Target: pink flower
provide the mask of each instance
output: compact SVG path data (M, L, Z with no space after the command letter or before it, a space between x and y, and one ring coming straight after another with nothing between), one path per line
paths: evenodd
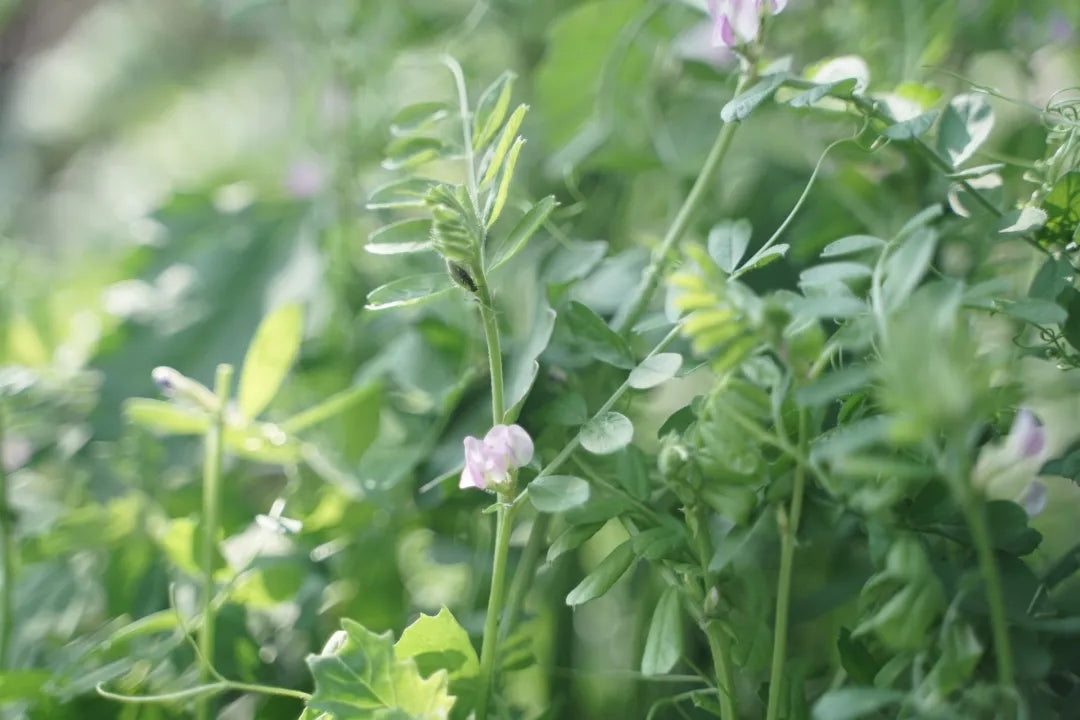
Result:
M776 15L786 7L787 0L707 0L708 11L714 25L713 30L712 41L715 46L735 47L756 40L759 32L761 16L764 10Z
M1018 459L1026 459L1035 457L1041 454L1046 444L1046 433L1042 425L1028 409L1021 408L1017 413L1006 441L1006 446L1014 457Z
M482 440L471 436L464 439L465 465L461 475L459 486L463 488L472 487L486 489L490 486L500 486L508 481L511 470L519 468L531 461L534 451L533 443L527 432L518 425L499 425L491 428Z

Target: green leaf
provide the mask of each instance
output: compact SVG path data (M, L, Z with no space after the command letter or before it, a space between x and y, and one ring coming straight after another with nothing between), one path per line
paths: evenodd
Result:
M856 451L885 440L891 423L890 417L878 415L860 419L834 428L820 435L811 445L811 458L815 460L828 460L850 454Z
M791 300L788 304L789 308L794 315L807 318L826 318L845 319L859 316L868 311L867 304L853 297L837 295L835 296L815 297L805 298L801 297Z
M1068 317L1066 310L1054 302L1048 300L1032 298L1006 303L1003 308L1004 313L1019 320L1036 325L1056 325L1064 323Z
M13 670L0 673L0 705L21 701L33 701L45 695L45 685L53 677L50 672L42 670Z
M678 589L670 585L661 596L654 611L647 636L641 662L641 672L647 676L663 675L673 668L683 653L682 611Z
M633 426L630 420L618 412L609 411L595 417L583 426L580 432L580 441L583 448L592 453L603 455L614 453L631 442L633 435Z
M418 131L427 129L450 115L449 108L445 102L436 101L418 103L404 107L395 114L390 123L390 131L393 136L404 136L412 134Z
M353 409L358 405L365 404L377 407L382 403L382 385L378 382L370 382L365 384L355 386L334 394L312 407L293 416L279 424L280 428L287 433L292 434L300 432ZM353 427L354 432L360 429Z
M443 272L400 278L378 287L368 293L365 309L372 310L382 310L425 303L439 297L453 289L454 283L447 273Z
M931 110L908 120L891 125L882 131L882 135L894 140L903 141L914 139L924 134L931 128L939 114L938 110Z
M716 225L709 232L707 248L710 256L725 273L731 274L744 256L752 235L752 226L748 219L723 222Z
M788 73L782 72L768 76L727 103L721 110L721 119L726 123L737 122L745 119L761 104L774 95L777 90L789 77Z
M554 196L547 196L532 206L522 217L510 232L495 250L489 263L488 272L493 272L507 262L523 248L528 241L539 229L558 205Z
M237 395L238 408L242 417L248 420L256 418L272 401L295 361L299 351L303 334L303 309L298 303L281 305L261 321L247 350L241 372Z
M567 312L562 316L567 324L575 344L589 355L598 360L623 369L633 369L636 364L631 350L625 339L609 327L591 308L577 301L571 301Z
M474 115L474 128L472 141L474 148L479 152L495 135L503 121L509 108L516 74L510 71L506 71L495 80L481 95L477 103Z
M528 110L528 106L523 104L518 106L508 120L497 142L485 160L487 164L479 184L480 189L483 190L493 182L503 166L513 145L523 142L521 138L517 137L517 133Z
M855 682L869 685L873 683L879 665L860 640L851 637L851 632L846 628L841 628L837 641L837 649L842 667Z
M893 310L907 299L926 273L933 258L939 235L930 227L921 227L913 232L888 259L885 266L886 278L883 284L886 309Z
M494 194L491 198L490 212L487 214L486 227L491 228L498 219L505 204L508 194L513 174L521 149L526 141L519 136L511 148L502 170L498 186Z
M396 170L414 168L437 159L450 156L449 149L443 141L435 138L416 136L410 136L393 140L387 147L386 153L387 157L381 165L388 170Z
M590 491L588 483L579 477L561 475L536 477L527 487L527 492L531 503L538 511L548 513L559 513L584 504L589 498Z
M682 365L683 359L679 353L659 353L645 358L630 374L627 381L630 387L637 389L648 389L659 385L675 376Z
M1027 293L1030 298L1049 300L1055 300L1070 283L1075 273L1068 261L1062 258L1049 257L1040 268L1033 279Z
M857 83L855 78L844 79L814 86L791 98L788 102L792 107L800 108L812 106L827 96L832 96L843 98L850 96Z
M430 189L440 183L434 180L413 177L402 180L398 180L381 186L372 191L365 208L371 210L386 209L419 208L426 207L426 198Z
M446 671L452 684L457 680L477 677L480 670L479 659L467 633L445 606L435 615L422 614L407 627L394 645L394 654L399 661L414 660L421 675L427 677L440 670Z
M175 404L170 402L141 398L132 398L124 402L124 415L126 419L151 431L167 435L197 435L206 432L209 425L209 417L203 410Z
M509 409L508 414L512 417L527 398L539 371L538 358L548 346L556 322L556 312L544 301L536 304L532 327L528 329L528 336L511 353L507 364L506 381L506 404Z
M647 529L635 535L631 539L634 552L638 557L648 560L655 561L670 557L686 544L686 530L676 521Z
M278 425L271 423L251 423L240 426L226 426L224 436L224 441L227 448L241 456L254 461L272 464L291 464L301 461L302 447L300 442L283 431Z
M870 277L872 270L866 265L856 262L841 261L825 263L810 267L802 272L800 276L800 284L805 285L822 285L850 280Z
M628 539L617 547L566 596L566 603L569 607L582 604L605 594L633 564L635 557L631 543Z
M426 250L431 247L431 221L427 219L409 219L390 224L377 229L368 236L368 243L363 247L368 253L383 255L410 253Z
M411 659L401 659L396 656L391 633L376 635L355 622L345 618L342 622L343 632L328 645L338 645L327 649L318 655L308 655L307 662L315 682L315 689L308 703L310 709L331 714L337 720L447 720L454 702L448 691L448 675L443 671L438 671L426 680L422 678L416 662Z
M873 378L873 372L869 367L861 365L854 365L825 375L805 386L797 389L794 394L795 403L802 407L812 407L826 404L862 388Z
M1074 170L1067 173L1058 180L1044 199L1042 208L1045 212L1047 217L1045 225L1039 232L1037 237L1041 241L1060 246L1076 240L1080 231L1080 170Z
M549 563L563 554L578 547L597 533L604 523L585 523L571 526L554 540L548 550L546 558Z
M1021 236L1043 228L1047 223L1048 215L1042 208L1030 206L1013 210L1005 214L1000 220L998 224L1000 235Z
M751 526L742 526L733 528L718 544L709 564L709 571L716 573L722 572L726 568L734 561L744 554L745 550L754 545L768 532L774 528L775 524L774 515L770 513L762 513Z
M888 706L901 702L905 698L904 693L890 689L850 687L829 691L814 704L812 715L814 720L857 720Z
M949 160L953 167L958 167L971 157L982 143L988 138L994 123L994 116L992 108L984 95L978 94L962 94L953 98L945 109L938 130L938 152Z
M880 238L867 235L852 235L841 238L826 245L821 254L822 257L832 257L858 253L867 250L884 248L886 242Z
M789 248L789 244L776 244L764 250L760 250L745 263L739 270L740 274L753 269L757 269L785 256Z

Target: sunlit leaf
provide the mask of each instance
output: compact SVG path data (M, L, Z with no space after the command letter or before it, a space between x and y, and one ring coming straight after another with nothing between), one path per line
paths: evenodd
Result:
M390 124L390 133L396 136L405 136L431 127L449 115L449 109L445 102L422 102L404 107L395 114Z
M424 303L436 299L454 288L454 284L448 274L444 272L412 276L397 279L376 288L368 294L365 308L369 310L381 310Z
M430 236L431 224L430 220L424 219L409 219L390 224L376 230L369 235L368 242L363 248L368 252L374 254L385 255L418 252L429 249L432 245Z
M426 205L425 198L432 187L436 185L437 181L424 178L411 177L383 185L375 189L369 197L366 208L370 210L383 209L420 208Z
M274 398L298 355L303 335L303 308L298 304L285 304L268 314L260 323L246 353L240 376L237 397L238 409L243 417L250 420L258 416Z
M915 139L926 133L933 125L939 114L938 110L931 110L910 119L886 127L882 132L885 137L901 141Z
M422 614L404 630L394 646L394 654L399 661L413 660L422 676L429 677L441 669L447 672L452 686L459 679L476 677L480 670L479 659L467 632L445 606L435 615Z
M984 94L962 94L954 97L946 107L942 115L938 133L938 150L956 168L968 160L989 136L994 122L993 110Z
M630 374L627 381L630 386L636 389L646 389L654 387L674 377L682 365L683 357L677 353L658 353L644 359Z
M205 433L209 425L209 417L205 411L164 401L140 398L134 398L126 401L124 405L124 414L127 419L136 424L155 432L170 435L192 435Z
M554 196L547 196L535 204L526 212L493 253L489 262L488 273L496 270L518 253L543 224L558 205Z
M506 116L510 103L516 75L510 71L506 71L495 80L480 96L474 114L473 146L478 150L482 148L494 137Z
M396 170L417 167L436 159L449 156L450 151L444 142L436 138L417 136L409 136L394 140L388 146L386 152L386 158L381 165L388 170Z
M828 244L822 251L821 257L831 257L847 255L874 249L879 249L885 246L885 241L877 237L866 235L851 235L839 239Z

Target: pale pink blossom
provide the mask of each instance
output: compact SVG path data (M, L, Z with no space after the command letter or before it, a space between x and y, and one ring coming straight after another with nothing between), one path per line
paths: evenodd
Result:
M506 483L512 470L522 467L532 460L534 449L533 443L527 432L518 425L500 425L491 428L482 440L472 436L466 437L464 441L465 465L461 475L459 486L463 488L473 487L483 489L493 486L497 487Z
M761 18L763 11L775 15L786 8L787 0L708 0L707 5L713 24L712 42L716 46L734 47L755 41L759 34Z
M1046 444L1046 436L1045 429L1035 416L1027 409L1021 408L1017 413L1006 441L1006 446L1012 455L1018 459L1027 459L1039 456L1043 451Z

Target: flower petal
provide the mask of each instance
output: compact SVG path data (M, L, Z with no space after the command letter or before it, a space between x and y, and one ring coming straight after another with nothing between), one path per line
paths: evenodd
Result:
M1005 444L1018 459L1026 459L1038 456L1044 449L1046 442L1046 434L1044 428L1033 414L1025 408L1021 408L1017 413Z
M1043 512L1047 503L1047 490L1045 484L1041 481L1037 479L1030 482L1019 499L1018 502L1025 510L1029 518L1034 518Z
M512 456L516 467L521 467L528 464L532 460L534 453L534 445L530 436L523 428L515 424L508 427L508 433L510 452Z
M486 489L486 482L484 474L467 464L460 475L459 487L463 489L472 488Z
M742 41L749 42L755 40L758 34L760 19L759 9L755 0L731 0L732 7L731 22L735 32Z

